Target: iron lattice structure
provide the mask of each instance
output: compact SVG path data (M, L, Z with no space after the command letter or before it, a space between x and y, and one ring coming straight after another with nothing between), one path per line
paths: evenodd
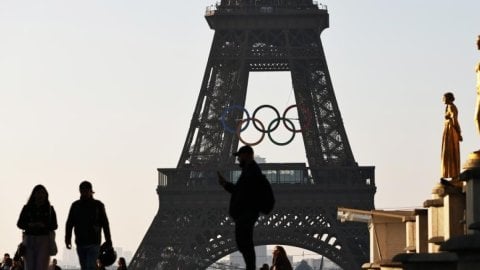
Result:
M219 259L236 251L233 235L233 222L227 215L229 197L217 184L216 171L220 170L232 180L237 178L239 171L231 154L238 146L239 140L235 133L226 130L220 120L227 107L245 105L249 72L260 71L268 72L290 71L296 100L299 121L309 167L302 163L260 164L272 184L277 200L276 208L269 216L261 217L255 229L255 241L256 245L275 244L292 245L310 250L326 256L344 269L359 269L361 264L368 260L369 245L367 225L358 223L341 223L336 220L337 206L373 209L375 190L374 167L360 167L355 161L346 134L334 93L320 37L321 32L328 27L329 17L327 9L307 0L223 0L218 4L208 8L205 16L209 25L215 32L200 92L184 147L176 169L159 169L159 184L157 190L160 203L159 210L131 262L129 269L147 270L160 269L204 269ZM231 110L225 121L226 126L235 127L237 120L243 117L242 110Z

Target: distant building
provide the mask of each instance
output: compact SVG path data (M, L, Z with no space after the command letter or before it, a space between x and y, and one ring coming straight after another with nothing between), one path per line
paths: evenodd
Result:
M255 247L256 259L256 264L258 268L262 266L265 262L266 263L270 265L270 262L268 261L267 252L267 246L257 246ZM241 267L245 267L245 263L244 262L243 257L240 252L235 252L230 255L230 261L231 265Z
M303 260L299 262L294 269L297 270L313 270L313 268L304 260Z
M266 163L266 158L256 155L254 156L254 160L258 163Z

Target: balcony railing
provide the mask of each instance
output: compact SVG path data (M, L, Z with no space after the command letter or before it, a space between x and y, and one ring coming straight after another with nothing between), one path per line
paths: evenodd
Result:
M307 167L305 163L264 163L259 165L267 178L272 184L287 185L313 185L320 184L330 186L343 185L364 186L362 187L375 186L374 171L374 167L347 167L323 168L313 170ZM174 187L191 188L218 185L217 170L211 169L181 169L167 168L165 169L158 169L159 175L158 183L159 187ZM237 165L229 168L222 168L218 170L231 182L235 182L240 175L241 171ZM313 179L312 175L315 175L321 179Z

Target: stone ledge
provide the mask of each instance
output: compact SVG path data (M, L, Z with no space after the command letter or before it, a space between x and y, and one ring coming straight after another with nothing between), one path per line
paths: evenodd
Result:
M416 250L416 246L412 245L410 246L408 246L404 248L404 251L410 252L414 253Z
M426 200L423 205L425 208L432 207L442 207L444 206L443 199L428 199L430 200Z
M364 263L361 267L363 268L361 269L370 270L380 270L381 268L380 264L376 263Z
M471 224L467 227L471 230L480 231L480 222L475 222Z
M455 253L447 252L440 253L409 253L397 254L393 259L394 261L398 261L402 263L402 268L400 269L407 270L457 270L458 257Z
M480 255L480 234L471 234L469 235L465 235L453 237L441 244L440 249L441 251L458 252L463 252L467 251L474 252L478 252Z
M416 263L422 262L420 263L433 262L450 262L454 263L458 260L458 256L454 253L448 252L443 252L439 253L404 253L398 254L393 257L393 261L404 263L411 263L418 262Z
M443 243L445 240L443 236L436 236L432 237L428 239L428 243L439 244Z

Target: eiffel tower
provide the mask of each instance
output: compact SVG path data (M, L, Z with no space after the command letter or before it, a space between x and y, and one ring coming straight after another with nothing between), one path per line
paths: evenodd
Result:
M209 25L215 32L199 95L185 143L177 168L158 168L159 177L157 191L159 198L159 210L134 256L128 269L148 270L159 269L203 269L236 250L233 232L233 222L227 215L229 196L218 186L216 174L217 169L234 181L239 174L239 169L232 154L238 147L241 130L249 121L244 112L249 72L290 71L296 103L291 109L297 109L299 128L295 128L286 116L278 116L278 125L283 122L286 128L302 135L308 164L302 163L265 163L260 166L271 182L277 199L276 207L270 215L261 217L255 227L255 245L278 244L300 247L323 255L344 269L359 269L362 263L368 261L369 241L367 225L359 223L341 223L336 219L337 207L352 207L369 210L374 208L375 180L373 166L358 166L349 144L335 96L320 37L321 32L329 26L329 15L326 7L308 0L223 0L217 4L208 8L205 17ZM262 128L256 128L266 133L274 129L275 123Z

